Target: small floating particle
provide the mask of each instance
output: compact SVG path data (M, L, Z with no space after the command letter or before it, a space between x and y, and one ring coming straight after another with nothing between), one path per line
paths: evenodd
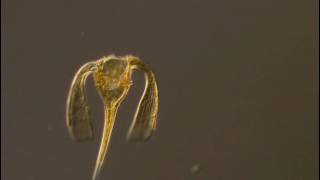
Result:
M190 168L190 172L193 174L198 174L200 171L200 165L199 164L195 164Z
M49 133L50 132L54 131L54 129L50 124L47 129L48 129Z

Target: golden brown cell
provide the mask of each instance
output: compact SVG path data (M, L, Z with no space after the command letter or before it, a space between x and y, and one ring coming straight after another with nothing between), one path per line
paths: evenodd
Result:
M116 57L112 55L107 57L104 57L96 61L86 63L78 70L72 82L67 100L67 109L66 114L67 126L71 136L77 141L85 141L93 138L93 132L90 118L85 89L85 83L88 76L93 75L95 86L104 104L105 118L103 133L100 147L92 179L95 180L99 174L105 158L118 107L126 96L132 83L131 78L132 72L136 69L144 72L146 81L143 94L138 106L132 123L128 132L127 139L134 141L143 141L148 139L152 134L156 127L158 108L158 92L156 80L154 74L147 65L138 58L133 56Z

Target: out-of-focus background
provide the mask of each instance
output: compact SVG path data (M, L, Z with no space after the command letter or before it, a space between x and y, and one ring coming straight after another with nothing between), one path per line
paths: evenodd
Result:
M143 89L144 81L142 73L135 73L133 86L119 110L106 163L100 177L107 180L276 180L314 180L319 178L318 144L319 125L318 98L318 61L319 53L318 0L214 0L210 1L182 0L52 0L2 0L1 49L1 113L1 180L87 180L91 177L99 146L103 121L102 104L90 78L87 89L95 131L94 142L76 143L71 141L65 125L65 100L72 78L79 67L88 61L113 53L120 55L132 54L140 57L153 69L158 80L160 96L159 127L153 137L146 143L131 144L125 141L126 132L132 120L135 109Z

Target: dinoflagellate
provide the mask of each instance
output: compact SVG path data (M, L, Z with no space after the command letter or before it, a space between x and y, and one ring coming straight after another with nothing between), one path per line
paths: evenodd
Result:
M105 114L104 119L104 127L99 151L92 179L95 180L100 172L105 159L112 131L116 117L117 110L121 103L125 98L132 84L131 78L134 70L139 70L145 73L145 88L136 110L133 121L130 127L127 135L127 139L133 141L144 141L148 139L156 129L158 109L158 90L155 76L151 69L143 62L138 58L130 55L121 57L110 55L111 56L104 57L98 60L89 62L80 67L73 78L67 99L66 119L68 130L73 139L77 141L84 141L91 140L93 137L92 123L89 114L89 108L87 102L87 97L85 88L85 84L88 76L92 75L96 89L98 92L104 105L104 110Z

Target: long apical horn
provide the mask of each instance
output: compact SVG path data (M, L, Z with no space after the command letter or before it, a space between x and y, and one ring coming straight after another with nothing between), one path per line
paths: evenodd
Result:
M95 68L95 62L88 62L81 67L77 72L74 77L70 88L67 100L67 107L66 114L67 126L70 134L74 140L81 141L89 140L93 138L93 133L89 115L89 109L87 103L86 93L85 88L85 83L88 76L92 73Z
M143 70L145 77L145 88L134 117L134 119L131 125L127 135L127 139L131 141L143 141L148 139L156 128L158 111L158 92L157 83L154 74L151 70L147 65L137 58L129 56L129 59L133 69Z

